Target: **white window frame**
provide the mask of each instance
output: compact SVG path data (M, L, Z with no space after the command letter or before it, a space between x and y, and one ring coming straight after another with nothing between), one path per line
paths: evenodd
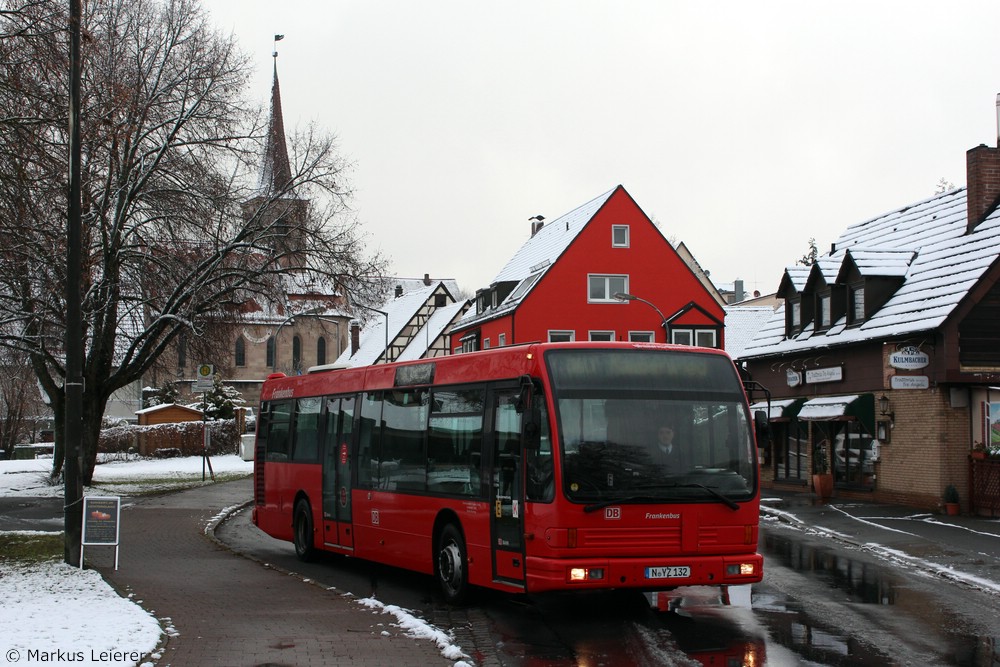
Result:
M630 229L628 225L615 224L617 225L612 225L612 248L626 248L630 247ZM616 238L616 232L624 232L624 240L620 243Z
M565 337L565 342L571 342L575 341L575 331L571 330L548 330L547 337L548 342L563 342L562 337ZM553 336L560 336L560 341L553 341Z
M673 344L680 345L693 346L694 336L693 330L689 328L675 328L671 330L671 338L670 342ZM678 340L686 335L687 340Z
M819 304L817 316L818 323L818 327L825 328L832 326L832 296L829 294L824 294L819 297Z
M611 342L615 341L615 332L606 330L593 330L588 332L588 339L592 342Z
M501 347L506 346L506 335L505 333L501 333L499 334L498 335L498 346Z
M865 301L864 286L851 288L851 305L854 323L859 323L865 321Z
M483 344L483 349L486 350L491 348L491 341L488 337L484 339Z
M695 328L694 333L694 341L697 346L704 347L717 348L718 344L717 333L715 329ZM702 342L702 336L710 336L710 341Z
M655 342L655 331L628 331L628 340L631 342Z
M613 297L616 292L629 293L629 276L626 274L588 274L587 279L587 303L621 303ZM595 297L592 293L592 286L603 282L603 296ZM616 289L611 286L611 281L617 279L621 279L623 283L621 289Z

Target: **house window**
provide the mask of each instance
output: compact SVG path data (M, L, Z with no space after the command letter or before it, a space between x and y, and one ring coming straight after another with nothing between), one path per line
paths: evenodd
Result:
M830 294L825 294L818 297L817 328L821 329L830 327L832 323L831 320L831 298Z
M693 345L693 332L689 329L673 329L671 332L671 342L680 345Z
M489 338L485 338L483 342L483 350L487 350L491 348L491 339Z
M477 331L461 337L461 352L471 352L479 350L479 331Z
M571 342L575 340L575 331L550 330L548 333L548 342Z
M245 341L242 336L238 336L235 342L234 358L235 366L240 367L246 367L246 350Z
M590 331L588 335L590 341L614 341L614 331Z
M320 336L317 341L317 365L322 365L326 364L326 344L325 337Z
M695 337L696 345L703 347L716 348L717 344L716 331L711 329L697 329L695 332Z
M654 342L654 332L650 331L630 331L628 334L628 340L632 342Z
M498 335L498 346L502 347L506 345L506 335L505 333L501 333L499 334Z
M628 276L624 275L594 275L588 275L588 302L616 302L614 295L618 293L628 293Z
M435 294L434 297L434 306L438 308L444 307L448 305L447 295L441 294Z
M272 336L267 339L266 346L266 366L270 368L274 368L275 364L275 340L273 336Z
M680 345L694 345L702 347L717 348L717 332L713 329L703 329L699 328L683 329L675 328L671 330L671 342Z
M862 323L865 319L865 311L864 286L856 287L851 289L852 312L852 322L857 323Z
M621 248L626 248L630 246L629 225L612 225L612 247Z
M787 299L786 304L787 317L786 324L786 336L790 338L797 334L801 329L801 301L796 297L795 299Z

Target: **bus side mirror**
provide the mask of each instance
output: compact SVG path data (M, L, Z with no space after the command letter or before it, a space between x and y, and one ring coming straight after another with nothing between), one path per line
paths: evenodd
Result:
M755 431L758 447L763 447L770 444L771 436L767 411L759 410L754 412L754 423Z

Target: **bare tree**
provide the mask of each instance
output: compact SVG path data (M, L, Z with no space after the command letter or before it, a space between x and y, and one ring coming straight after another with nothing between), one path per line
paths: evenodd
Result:
M306 272L368 299L366 276L384 274L385 260L367 251L361 227L348 208L347 165L337 152L334 138L312 127L289 137L288 177L257 182L268 114L244 99L251 66L233 40L214 31L196 0L88 0L84 5L82 106L83 280L81 286L85 341L82 451L84 484L91 482L102 415L112 392L139 379L178 336L202 337L214 323L238 319L247 300L278 301L285 277ZM0 0L0 6L19 10L0 14L0 130L0 236L0 346L24 352L56 415L56 452L53 475L60 472L63 453L65 289L67 114L65 13L53 1L35 5Z

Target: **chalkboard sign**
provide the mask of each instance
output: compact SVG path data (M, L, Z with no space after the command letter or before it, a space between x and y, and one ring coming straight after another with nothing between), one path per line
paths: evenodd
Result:
M82 545L119 545L119 535L120 497L103 496L83 497L83 526Z

